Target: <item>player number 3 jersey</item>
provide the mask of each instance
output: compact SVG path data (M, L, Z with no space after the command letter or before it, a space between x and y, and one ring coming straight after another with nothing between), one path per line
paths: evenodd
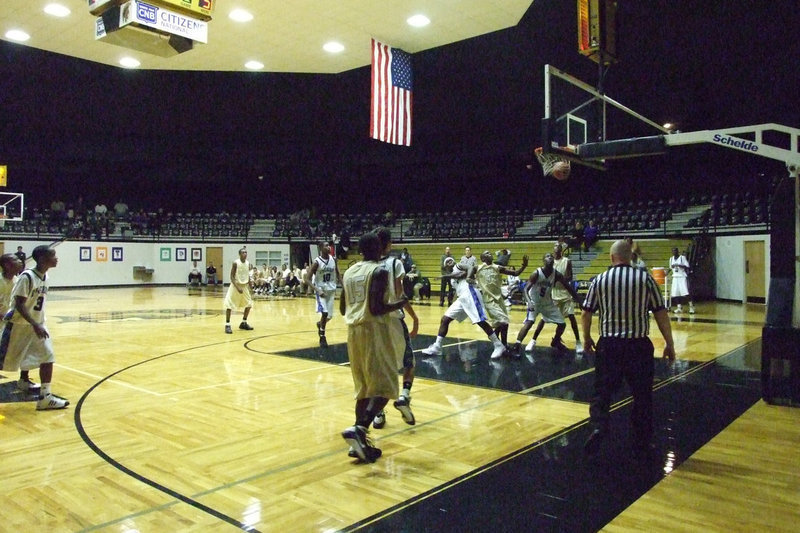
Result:
M10 297L10 307L3 319L15 323L28 323L22 315L15 311L15 304L16 296L21 296L26 297L25 306L30 316L35 322L42 323L44 320L44 310L46 295L48 291L47 276L43 277L34 270L29 269L20 274L15 284Z

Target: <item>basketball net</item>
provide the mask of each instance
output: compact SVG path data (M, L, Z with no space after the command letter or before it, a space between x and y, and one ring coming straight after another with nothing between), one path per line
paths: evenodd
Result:
M534 151L538 161L542 167L543 173L545 175L552 175L555 168L558 163L562 163L566 165L566 171L562 170L568 177L571 170L571 166L570 161L554 153L543 153L542 148L538 148ZM565 167L561 166L562 169Z

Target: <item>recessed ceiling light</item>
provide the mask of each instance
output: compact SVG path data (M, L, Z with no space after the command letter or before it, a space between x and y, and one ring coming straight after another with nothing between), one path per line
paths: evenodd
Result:
M30 39L30 35L25 32L21 30L13 29L15 30L10 30L5 33L5 37L10 40L23 42Z
M47 4L44 8L44 12L50 15L58 17L65 17L70 15L71 11L66 7L60 4L53 3Z
M421 14L416 14L418 15L414 15L407 19L407 23L412 26L417 27L422 27L426 26L431 23L429 18Z
M260 70L264 68L264 64L260 62L253 60L252 60L245 63L245 68L252 70Z
M119 60L120 65L126 68L136 68L140 66L140 62L134 58L130 57L124 57Z
M331 41L323 45L323 49L328 52L333 53L337 53L341 52L346 48L341 44L335 41Z
M249 12L245 10L241 9L233 9L229 14L229 18L235 21L240 22L248 22L253 19L253 15Z

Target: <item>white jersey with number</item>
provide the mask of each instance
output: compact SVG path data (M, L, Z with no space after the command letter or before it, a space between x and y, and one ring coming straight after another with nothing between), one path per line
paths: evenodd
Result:
M14 285L9 299L9 303L13 302L17 296L22 296L26 298L24 306L27 310L30 317L37 323L43 323L45 319L44 307L48 290L47 275L42 276L33 269L28 269L19 275ZM19 312L16 312L14 305L11 305L5 315L4 319L13 323L20 323L29 324Z
M321 256L317 256L314 260L317 265L317 268L313 279L314 286L324 291L336 291L338 281L336 277L336 260L331 254L326 260Z
M530 302L533 307L538 309L545 305L552 305L552 289L555 283L556 270L554 269L550 276L545 276L543 272L542 268L537 268L537 280L528 289L528 297Z

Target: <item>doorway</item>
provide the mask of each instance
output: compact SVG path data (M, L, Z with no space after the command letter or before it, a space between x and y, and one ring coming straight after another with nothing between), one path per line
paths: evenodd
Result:
M206 266L213 264L217 270L217 278L224 286L225 266L223 260L223 247L206 247L205 251L206 255Z
M762 239L761 241L745 241L745 302L754 303L766 303L765 262L765 243Z

